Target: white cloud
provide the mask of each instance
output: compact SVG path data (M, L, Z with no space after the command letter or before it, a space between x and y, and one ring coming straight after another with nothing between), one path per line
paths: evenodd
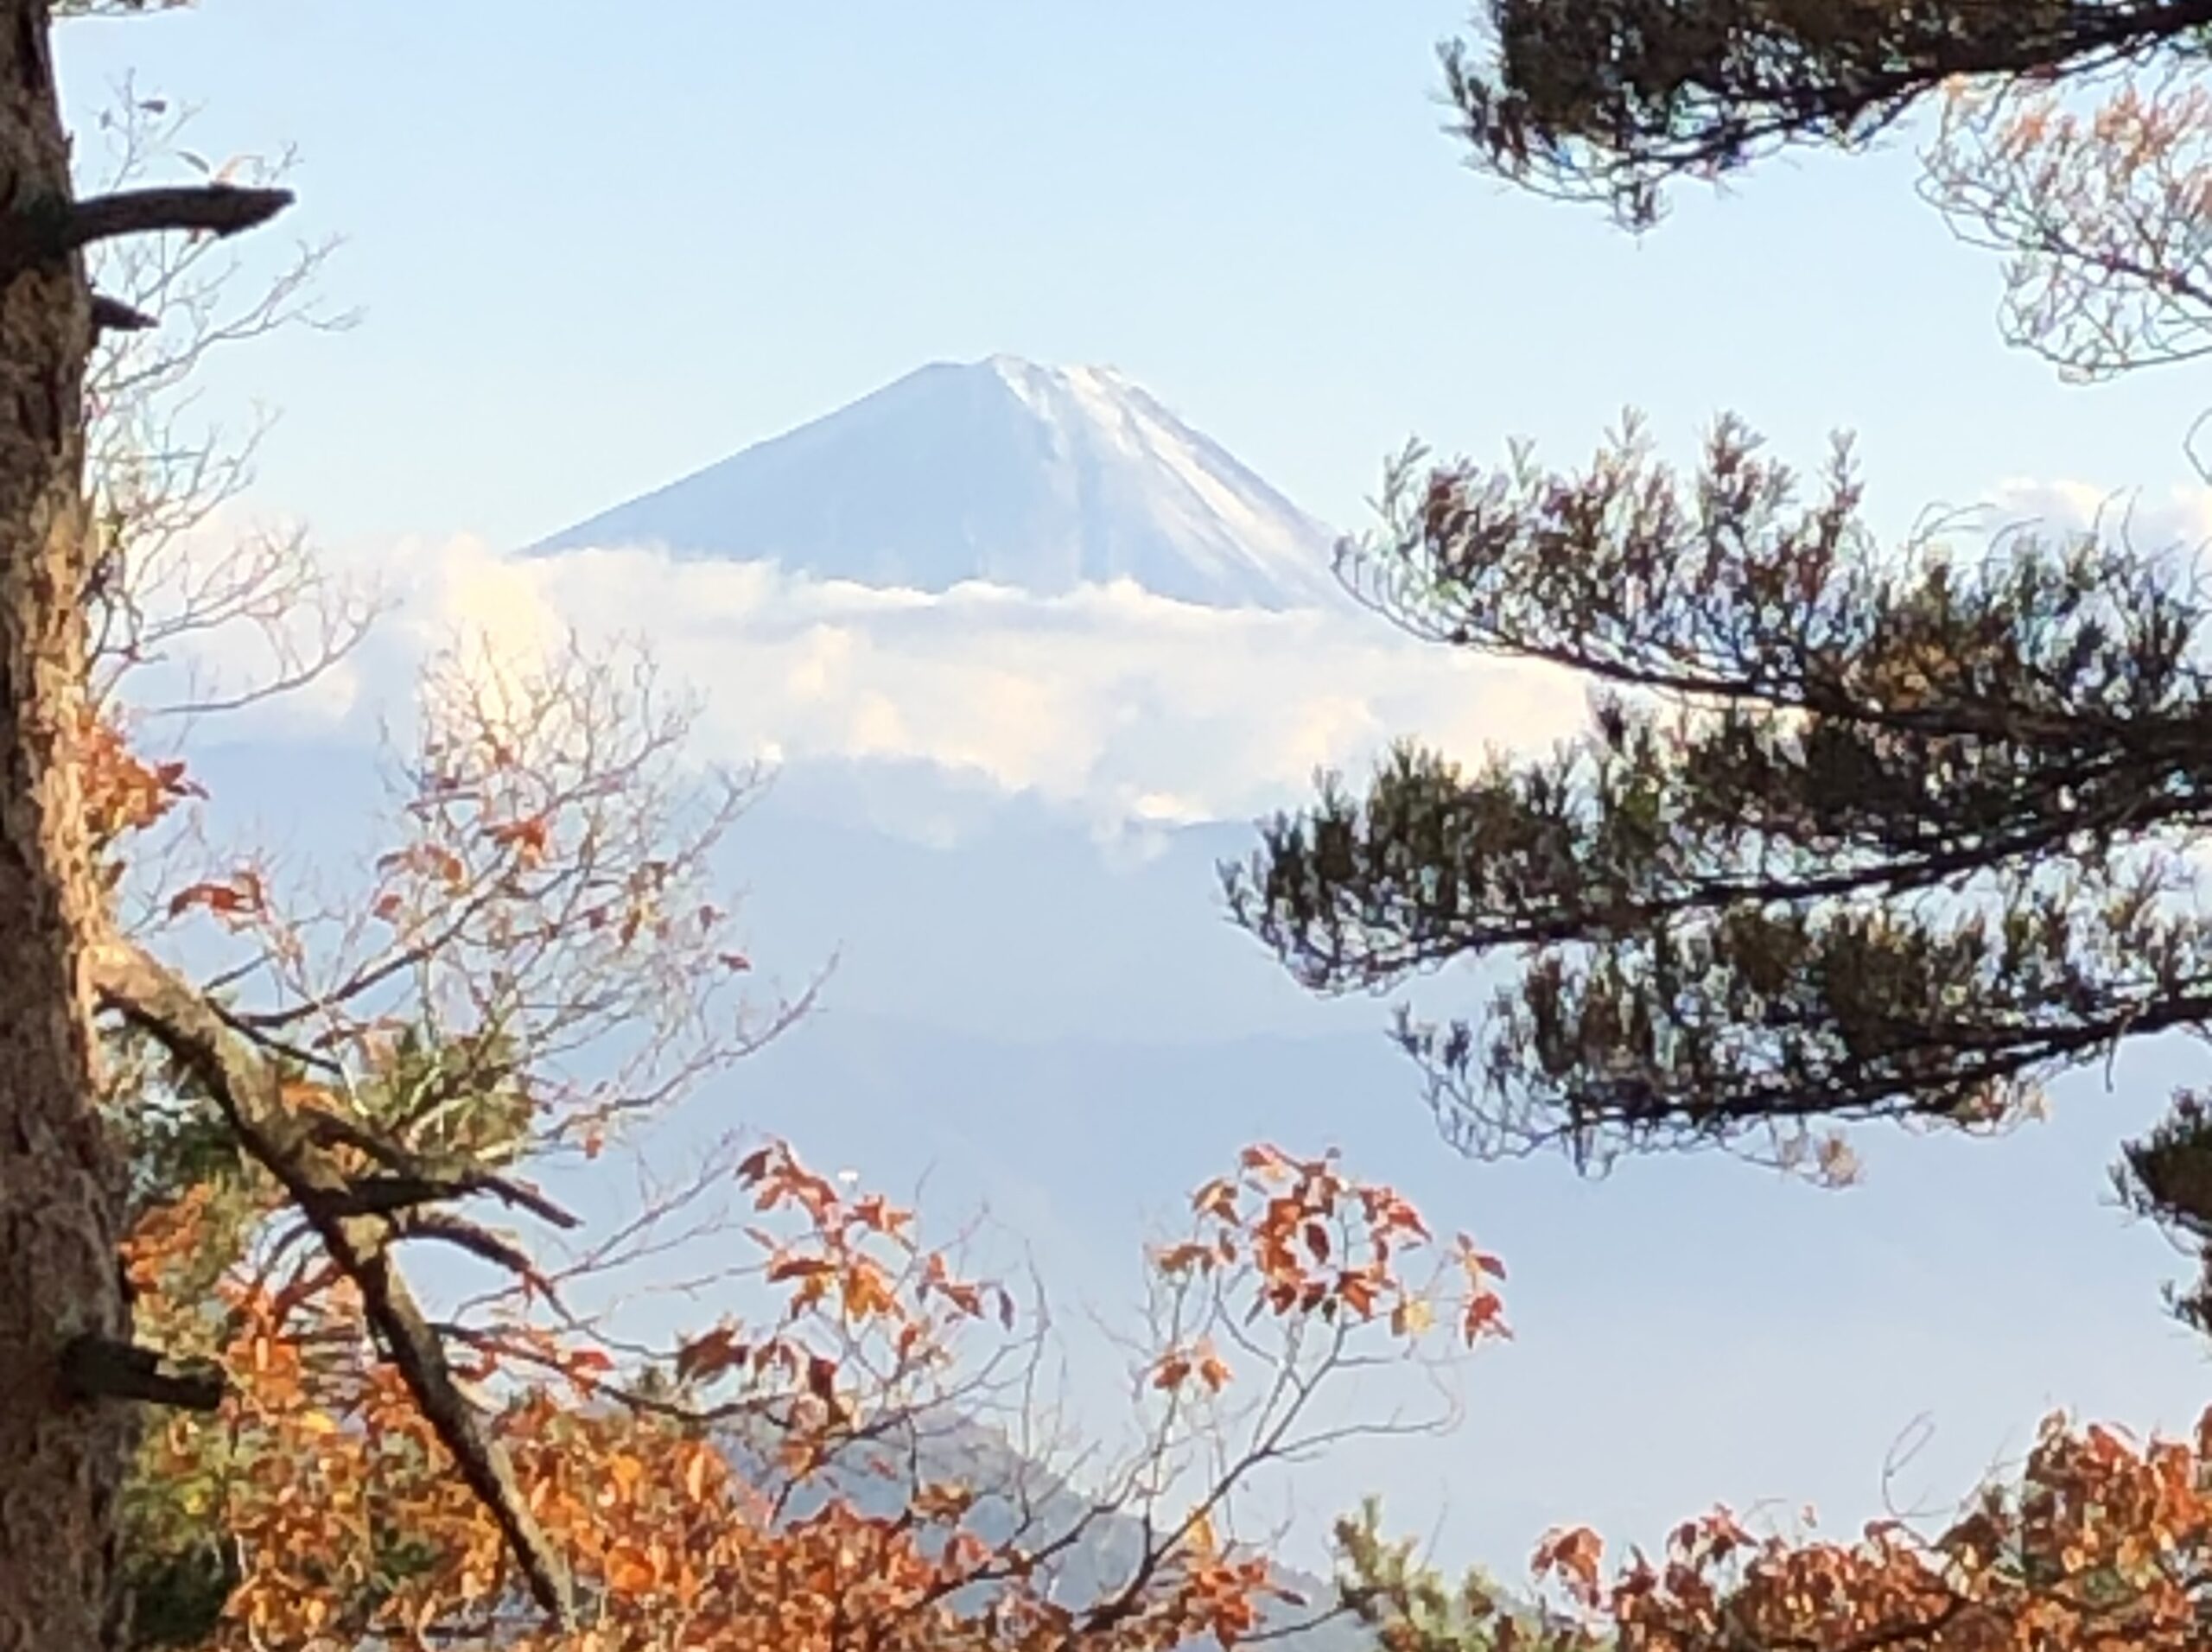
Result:
M2175 550L2199 553L2212 538L2212 488L2200 484L2173 484L2163 489L2114 489L2074 479L2009 478L1993 489L1986 525L1994 530L2013 524L2058 531L2097 531L2147 555Z
M568 632L645 639L667 672L704 702L696 734L703 755L734 760L872 759L923 764L1001 792L1026 792L1090 814L1100 830L1138 846L1161 829L1245 817L1306 796L1317 767L1360 772L1392 739L1410 734L1469 759L1494 742L1529 749L1569 734L1584 718L1583 694L1569 677L1546 667L1478 659L1411 639L1369 613L1213 609L1154 596L1125 581L1047 598L977 582L938 594L805 578L765 563L678 562L657 551L606 548L522 559L459 538L366 548L340 557L374 576L397 609L318 700L288 707L283 722L257 721L257 734L364 726L404 703L422 655L457 632L480 638L493 659L520 664L558 645ZM2126 530L2139 549L2198 548L2212 538L2212 486L2126 494L2075 480L2008 479L1990 491L1983 529L2022 524Z
M696 736L705 755L728 759L888 759L917 761L1082 810L1116 831L1245 817L1306 794L1317 766L1362 771L1392 738L1414 734L1470 759L1492 741L1521 746L1557 738L1580 721L1585 702L1573 682L1550 668L1480 661L1410 639L1371 614L1212 609L1159 598L1124 583L1047 598L976 583L935 594L790 576L766 564L683 563L651 550L595 550L522 559L459 538L442 544L412 542L347 556L370 563L397 608L357 659L353 725L403 702L422 655L457 633L481 636L493 658L517 665L556 645L572 626L586 639L645 639L664 670L704 702Z

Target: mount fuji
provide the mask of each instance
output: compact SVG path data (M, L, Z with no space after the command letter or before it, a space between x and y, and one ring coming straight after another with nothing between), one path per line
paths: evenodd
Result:
M934 591L978 580L1046 596L1125 579L1156 595L1217 607L1282 610L1336 605L1344 599L1331 570L1336 535L1129 379L1107 367L1050 368L1003 354L976 363L928 365L840 410L541 540L528 553L615 547L660 548L677 560L772 561L814 578Z

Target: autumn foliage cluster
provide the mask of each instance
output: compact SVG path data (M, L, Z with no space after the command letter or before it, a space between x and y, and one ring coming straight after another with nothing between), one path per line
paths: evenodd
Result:
M220 1372L220 1405L169 1416L144 1439L127 1533L140 1641L245 1649L468 1642L602 1648L1169 1648L1205 1636L1230 1646L1270 1623L1332 1610L1281 1590L1265 1554L1236 1540L1233 1505L1256 1471L1296 1450L1313 1387L1354 1357L1411 1356L1440 1315L1470 1344L1505 1334L1491 1281L1501 1269L1465 1237L1440 1247L1405 1200L1337 1166L1255 1147L1192 1200L1190 1233L1150 1255L1155 1333L1131 1370L1141 1443L1131 1463L1081 1496L1027 1483L1022 1465L966 1477L932 1440L956 1434L1009 1382L1034 1375L1028 1311L1005 1283L974 1276L923 1238L918 1213L812 1172L780 1141L730 1150L633 1225L636 1242L725 1190L742 1210L688 1232L724 1289L756 1307L648 1350L566 1306L570 1291L616 1263L604 1245L564 1269L458 1213L394 1208L396 1236L451 1243L505 1278L432 1330L501 1465L489 1496L383 1338L357 1275L290 1226L280 1179L211 1139L182 1169L194 1109L173 1095L169 1128L142 1134L143 1196L126 1258L143 1337ZM342 1072L283 1080L282 1106L384 1121L444 1106L443 1141L480 1169L561 1146L558 1114L483 1081L516 1077L495 1052L442 1080L401 1025L367 1027ZM1071 1596L1065 1561L1102 1520L1141 1515L1144 1536L1129 1566ZM188 884L174 912L245 931L265 918L260 880L239 876ZM559 811L528 835L475 823L496 864L543 872L564 854ZM430 876L451 899L477 888L455 851L387 856L386 877ZM555 1558L571 1597L566 1624L536 1600L518 1545ZM676 932L621 906L604 924L616 948L667 948ZM118 759L117 794L180 792L181 776ZM580 1091L568 1116L588 1121L575 1151L599 1159L610 1107ZM502 1172L482 1191L531 1210L554 1208L537 1187ZM1227 1445L1227 1466L1177 1477L1183 1458ZM341 1140L341 1169L365 1178L378 1155ZM487 774L524 760L496 753Z
M1721 1652L1721 1649L1899 1649L1901 1652L2014 1652L2126 1647L2170 1652L2205 1645L2212 1616L2212 1412L2190 1441L2135 1442L2107 1426L2076 1428L2050 1417L2013 1486L1990 1486L1940 1532L1920 1535L1896 1518L1871 1522L1857 1541L1821 1540L1811 1531L1755 1533L1724 1506L1677 1526L1656 1559L1636 1551L1609 1565L1602 1538L1585 1526L1549 1533L1532 1554L1532 1572L1548 1591L1514 1602L1478 1573L1455 1589L1379 1533L1376 1509L1339 1527L1350 1605L1389 1652L1458 1652L1475 1645L1537 1652L1586 1652L1606 1645L1643 1652Z

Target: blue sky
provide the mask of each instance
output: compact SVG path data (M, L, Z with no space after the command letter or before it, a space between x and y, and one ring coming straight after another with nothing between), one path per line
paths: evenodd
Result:
M1490 458L1516 432L1579 458L1624 403L1642 405L1671 445L1732 405L1808 462L1835 426L1857 429L1881 506L1901 523L1929 499L1971 499L2006 476L2077 475L2108 486L2164 481L2194 403L2173 374L2094 391L2073 391L1995 338L1996 261L1958 245L1914 196L1908 149L1862 162L1791 161L1721 200L1690 195L1663 232L1638 244L1592 213L1510 194L1465 171L1440 127L1433 43L1462 20L1460 5L1132 4L1099 10L982 0L954 9L670 0L618 8L573 0L385 1L218 0L184 14L67 27L63 68L81 107L129 67L147 88L207 105L202 138L217 153L298 144L305 161L294 233L348 237L328 291L369 313L364 331L267 343L213 377L211 394L270 400L286 415L264 467L268 498L339 540L464 531L525 541L849 400L925 360L994 353L1118 364L1319 515L1356 527L1383 455L1412 434Z
M556 0L212 0L191 12L65 29L62 67L80 111L128 68L144 91L201 103L208 150L302 149L294 235L347 237L327 290L367 315L357 331L275 337L215 363L206 386L216 410L263 399L283 410L254 501L366 557L400 536L522 543L850 400L926 360L995 353L1119 365L1314 512L1356 528L1384 455L1413 434L1491 459L1517 433L1580 460L1624 403L1643 407L1670 448L1733 407L1808 465L1834 427L1856 428L1881 520L1900 526L1929 501L1970 502L2012 480L2165 488L2202 392L2186 369L2082 391L1997 339L1998 263L1957 243L1913 194L1910 153L1779 165L1721 200L1696 195L1640 244L1594 213L1510 195L1467 173L1439 128L1433 42L1462 19L1460 5L1190 4L892 6ZM1515 1268L1524 1336L1495 1393L1522 1406L1567 1395L1573 1414L1530 1419L1502 1401L1464 1468L1361 1460L1316 1493L1324 1514L1376 1472L1412 1511L1486 1506L1457 1537L1503 1565L1543 1520L1586 1513L1661 1523L1709 1499L1833 1490L1863 1514L1884 1448L1924 1402L1948 1432L1922 1487L1955 1493L2048 1401L2178 1426L2202 1391L2201 1356L2157 1314L2154 1284L2178 1264L2095 1204L2113 1144L2175 1070L2137 1061L2109 1102L2085 1078L2061 1124L1981 1153L1883 1139L1864 1202L1821 1201L1732 1166L1641 1166L1592 1194L1533 1168L1497 1184L1506 1230L1537 1249ZM1108 971L1052 978L1041 953L973 944L973 988L931 980L927 1006L896 990L932 959L887 910L912 855L879 865L883 901L843 896L864 1011L999 1032L1055 996L1076 1020ZM1173 930L1138 931L1174 905L1156 878L1141 902L1084 890L1111 958L1170 957L1147 989L1231 1031L1344 1030L1353 1015L1246 1010L1269 965L1221 939L1200 855ZM1268 1109L1242 1090L1188 1158L1137 1154L1060 1206L1051 1176L1088 1137L1000 1127L1007 1174L953 1183L1048 1216L1165 1202ZM1370 1115L1330 1093L1292 1098L1285 1128L1342 1115L1400 1173L1447 1201L1467 1187L1386 1060ZM753 876L794 916L841 872L772 797ZM859 1092L764 1102L860 1154L888 1140ZM1059 861L995 871L1001 922L1029 923ZM263 796L281 806L300 770L270 765ZM964 901L934 890L928 922L954 922ZM1013 1070L994 1104L1017 1109L1027 1078ZM1099 1241L1117 1266L1135 1229Z

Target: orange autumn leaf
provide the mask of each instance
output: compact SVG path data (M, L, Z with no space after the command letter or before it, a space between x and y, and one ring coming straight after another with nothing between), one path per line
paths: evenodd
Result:
M835 1266L824 1259L809 1256L783 1255L772 1260L766 1270L766 1280L772 1284L813 1278L833 1271Z
M619 1596L641 1596L652 1589L659 1579L659 1568L648 1551L632 1544L623 1544L609 1551L605 1566L605 1576L609 1590Z
M1193 1210L1199 1214L1224 1221L1234 1221L1236 1210L1236 1187L1227 1178L1217 1178L1205 1185L1194 1195L1192 1202Z
M683 1482L687 1496L695 1504L703 1500L719 1458L711 1447L702 1443L695 1446L688 1455L683 1470Z
M1597 1533L1585 1526L1567 1528L1556 1528L1547 1534L1539 1544L1529 1564L1532 1572L1538 1574L1554 1573L1563 1577L1578 1597L1593 1604L1599 1596L1599 1573L1604 1546Z
M1337 1293L1350 1309L1363 1317L1372 1314L1377 1294L1376 1284L1373 1276L1363 1271L1347 1270L1339 1275L1337 1284Z
M540 813L512 821L493 823L486 829L486 838L496 847L513 850L518 864L526 868L534 867L544 860L550 843L550 822Z
M1217 1257L1213 1248L1201 1242L1191 1242L1179 1244L1155 1253L1155 1266L1164 1274L1179 1274L1192 1269L1208 1270L1217 1264Z
M1200 1352L1196 1363L1196 1370L1200 1379L1211 1392L1219 1393L1230 1379L1231 1369L1218 1355L1209 1347Z

